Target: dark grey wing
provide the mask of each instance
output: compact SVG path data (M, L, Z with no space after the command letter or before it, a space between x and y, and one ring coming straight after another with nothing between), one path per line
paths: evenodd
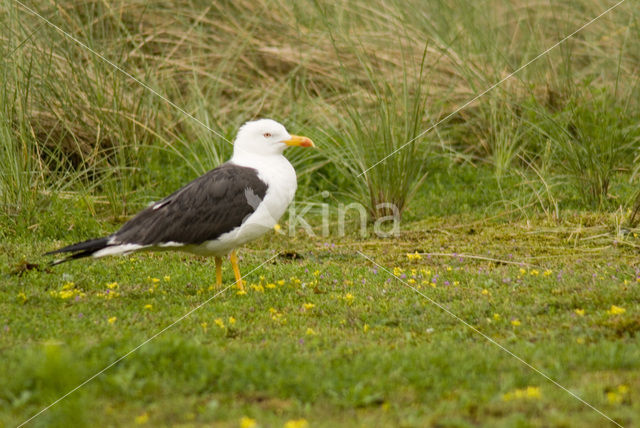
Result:
M226 163L201 176L166 198L140 212L112 236L116 240L110 244L131 243L146 245L156 245L169 242L185 244L200 244L206 241L215 239L222 234L230 231L241 225L246 218L258 208L255 200L248 201L247 194L251 194L260 200L264 199L268 187L258 176L258 171L252 168L238 166L230 163Z

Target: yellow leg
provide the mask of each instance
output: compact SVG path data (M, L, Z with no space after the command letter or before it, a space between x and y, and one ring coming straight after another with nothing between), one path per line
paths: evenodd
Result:
M239 289L243 289L243 282L238 265L238 261L237 256L235 250L233 250L230 254L230 259L234 273L236 281L236 285Z
M223 258L215 256L216 270L216 285L218 288L222 286L222 259Z

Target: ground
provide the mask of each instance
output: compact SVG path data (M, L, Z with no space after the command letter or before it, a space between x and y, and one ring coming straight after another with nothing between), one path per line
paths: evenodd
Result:
M459 216L431 218L403 226L399 237L383 239L347 237L313 238L272 234L241 251L243 273L250 273L243 291L233 286L217 295L213 261L186 255L159 252L97 261L84 260L39 270L18 261L43 262L36 255L68 242L48 240L34 242L23 236L3 245L0 261L4 278L0 293L0 378L5 379L0 398L0 426L17 425L139 345L134 352L31 421L32 426L134 426L427 426L450 427L481 426L615 426L607 419L477 332L484 334L625 427L640 423L640 345L635 334L640 330L640 289L633 235L616 242L602 220L583 215L566 220L562 226L547 224L543 219L508 221L504 219L482 220ZM228 264L224 272L227 287L233 277ZM374 260L379 266L365 259L358 251Z

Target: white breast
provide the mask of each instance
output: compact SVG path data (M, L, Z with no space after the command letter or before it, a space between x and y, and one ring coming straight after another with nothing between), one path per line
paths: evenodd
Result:
M253 158L249 156L238 158L234 157L230 162L258 170L259 178L267 184L267 192L255 211L245 221L241 226L227 233L223 234L215 240L207 242L195 252L206 254L224 255L234 248L257 238L273 229L293 199L297 186L296 174L294 168L283 155L276 156Z

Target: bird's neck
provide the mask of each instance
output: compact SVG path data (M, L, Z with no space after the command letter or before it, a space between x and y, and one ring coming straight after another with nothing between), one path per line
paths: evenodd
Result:
M259 169L267 165L276 165L281 164L284 162L288 163L287 159L280 153L268 154L270 155L258 154L241 151L234 151L234 153L230 160L230 162L240 166L244 166Z

